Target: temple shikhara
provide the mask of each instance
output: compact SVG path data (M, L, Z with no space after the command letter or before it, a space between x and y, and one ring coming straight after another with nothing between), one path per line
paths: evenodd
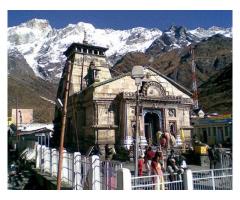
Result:
M87 150L90 145L98 144L102 148L105 144L114 145L122 145L129 148L135 139L136 119L136 95L137 87L134 80L131 76L131 72L112 77L106 59L105 53L108 49L102 47L90 45L85 41L82 43L74 43L66 50L64 54L71 63L71 74L69 95L67 111L67 116L65 138L65 146L76 149L78 145L83 152ZM190 134L191 130L190 121L190 112L193 102L191 93L185 88L156 70L150 67L145 67L144 72L145 76L139 89L139 102L140 112L138 117L140 122L139 129L139 135L140 145L157 144L157 138L156 133L159 131L171 133L176 138L184 129L185 140L190 140ZM66 82L67 64L61 78L58 91L58 98L63 100L64 88ZM56 129L60 127L61 111L56 108L55 119L55 125Z

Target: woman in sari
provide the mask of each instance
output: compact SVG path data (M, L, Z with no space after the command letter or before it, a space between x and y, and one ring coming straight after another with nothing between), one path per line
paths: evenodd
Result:
M155 184L155 189L157 189L164 190L165 186L164 188L164 181L162 167L160 163L160 156L157 152L152 160L151 165L152 176L153 175L155 175L153 179L153 181Z

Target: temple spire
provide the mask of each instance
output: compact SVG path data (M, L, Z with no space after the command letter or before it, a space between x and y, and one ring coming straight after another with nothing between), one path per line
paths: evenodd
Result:
M86 31L84 29L84 33L83 44L88 44L87 39Z

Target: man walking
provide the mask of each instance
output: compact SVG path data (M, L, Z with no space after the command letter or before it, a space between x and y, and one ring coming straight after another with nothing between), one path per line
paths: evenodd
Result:
M216 152L215 145L214 145L210 148L208 148L208 155L210 162L210 169L214 169L216 164L216 158L215 160L216 156L216 154L215 156Z

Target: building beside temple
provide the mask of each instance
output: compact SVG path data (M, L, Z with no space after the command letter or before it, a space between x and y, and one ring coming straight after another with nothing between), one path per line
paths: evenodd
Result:
M193 137L195 137L201 142L209 145L213 145L222 144L222 145L227 147L232 146L232 115L230 114L223 114L221 115L209 115L203 118L195 118L191 120L192 126L194 127L193 132Z
M92 145L99 144L102 148L105 144L114 145L122 145L129 147L135 139L135 132L136 116L135 112L137 87L135 84L135 80L131 78L131 73L122 74L116 77L112 77L107 63L105 53L108 48L90 45L85 41L82 43L73 43L64 53L67 58L67 61L71 61L72 67L69 98L68 100L67 119L65 137L65 147L69 147L75 149L79 149L84 152ZM192 94L186 89L172 80L151 67L145 67L145 76L142 81L142 85L140 89L140 113L139 117L140 123L140 145L146 145L150 142L156 145L157 141L156 133L158 130L170 132L175 135L179 134L181 128L184 132L186 141L190 138L190 112L193 102L191 98ZM63 99L64 87L66 80L66 66L60 81L58 92L58 98ZM55 118L55 138L59 137L60 133L59 128L60 127L61 111L56 109Z

